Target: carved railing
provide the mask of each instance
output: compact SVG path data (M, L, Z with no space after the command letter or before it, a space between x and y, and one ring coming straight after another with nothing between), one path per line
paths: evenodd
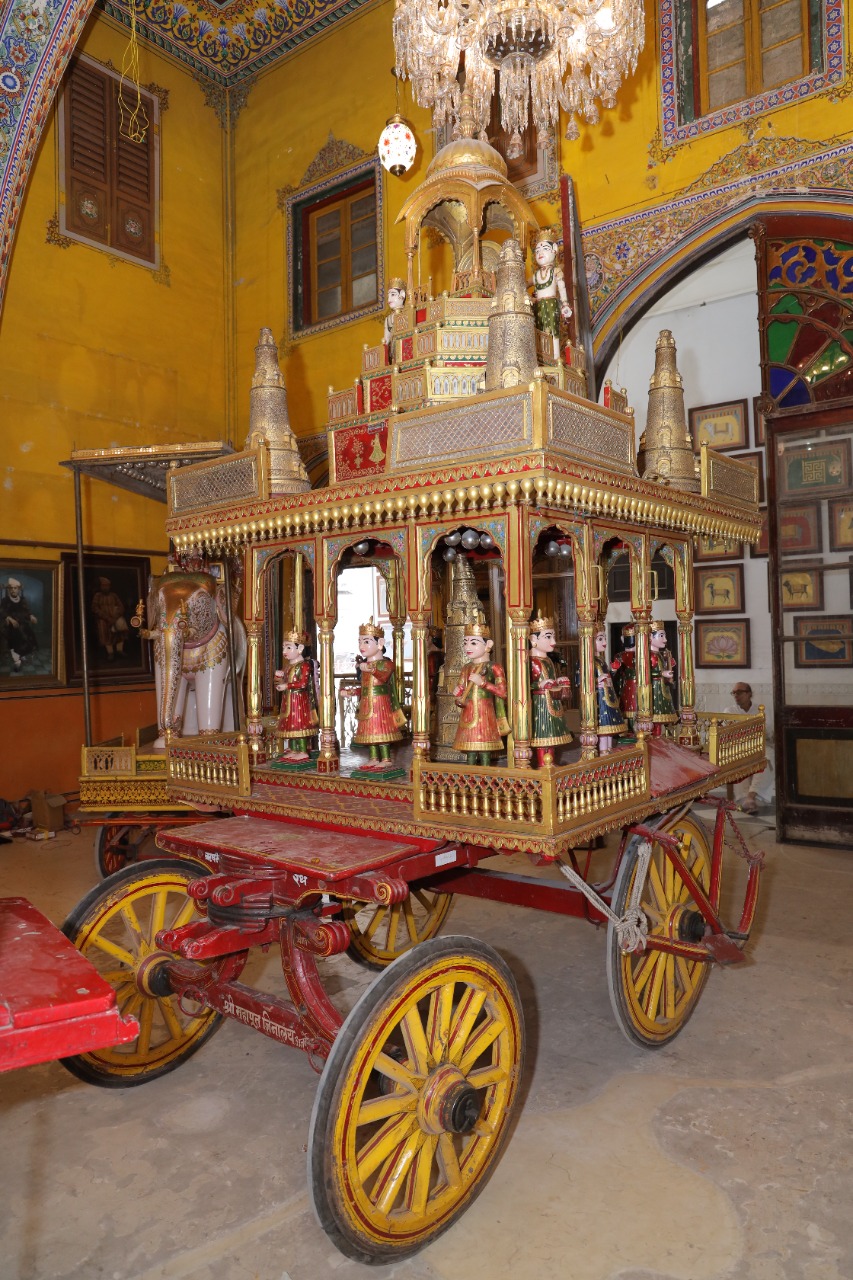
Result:
M482 297L468 298L454 298L443 296L428 302L426 319L427 323L442 323L452 320L487 320L491 310L491 298Z
M136 775L136 748L120 741L100 744L82 748L81 773L86 777L127 777Z
M364 343L362 355L362 373L370 373L387 366L388 362L388 351L385 342L372 346Z
M485 357L488 349L488 327L458 327L450 325L441 329L439 333L439 350L442 355L455 356L467 358L476 357Z
M330 390L328 394L328 420L331 425L356 416L360 413L359 403L358 386L353 386L340 391Z
M249 748L242 734L212 737L204 736L178 739L167 744L169 784L181 790L200 792L216 801L247 797L251 794L249 759Z
M649 767L645 744L615 752L592 761L557 768L549 767L533 770L450 764L427 763L414 759L414 818L445 821L451 826L478 829L506 829L520 824L533 836L558 835L592 822L612 819L632 811L649 796Z
M427 387L429 400L434 403L440 403L478 394L483 390L484 366L470 367L450 365L442 367L431 367L427 369Z
M749 715L697 712L697 726L702 746L706 750L710 763L718 767L726 767L765 758L765 726L764 707L760 706L757 714Z
M422 368L416 368L401 371L395 367L392 374L392 402L395 410L403 410L421 407L425 403L427 396L427 370L430 366L426 365Z

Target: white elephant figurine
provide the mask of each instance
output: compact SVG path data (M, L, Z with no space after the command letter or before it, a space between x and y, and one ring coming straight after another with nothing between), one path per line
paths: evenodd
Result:
M234 728L233 705L230 686L231 670L224 585L209 573L171 570L150 582L148 616L153 625L143 635L153 640L159 735L154 747L164 747L167 732L176 737L215 733ZM245 667L247 647L245 627L237 616L232 616L237 680ZM238 688L242 707L242 681Z

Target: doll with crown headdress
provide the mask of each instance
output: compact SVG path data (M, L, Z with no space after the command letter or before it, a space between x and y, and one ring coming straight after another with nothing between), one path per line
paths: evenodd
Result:
M572 314L563 272L557 261L558 244L547 232L541 231L534 245L533 254L536 266L529 282L534 291L533 309L536 328L553 336L555 358L559 358L560 319L568 320Z
M309 749L310 739L318 734L318 721L313 663L306 655L307 635L296 629L285 631L282 644L283 668L274 673L275 687L282 695L278 729L279 736L287 740L288 749L279 756L279 760L294 764L307 762L310 758Z
M390 744L402 740L402 727L405 721L396 686L394 662L384 655L384 630L371 619L359 627L359 656L360 691L357 715L357 730L353 738L353 744L370 746L370 762L360 768L369 771L387 771L390 759Z
M394 317L406 305L407 290L405 281L398 276L389 281L387 289L387 301L388 311L385 318L384 325L383 340L389 347L393 340L393 329Z
M539 613L528 627L530 683L532 702L531 745L534 751L536 765L540 767L545 763L546 752L553 754L553 749L571 742L572 735L566 722L566 714L571 695L570 677L559 673L553 655L556 644L556 636L553 619L544 617Z
M664 621L652 620L650 630L650 671L652 695L652 706L653 734L660 737L663 724L676 722L678 718L673 699L672 691L675 675L675 662L667 646L667 640Z
M603 625L599 624L594 635L594 666L596 681L597 715L596 722L600 754L606 754L611 750L614 738L626 732L628 726L620 705L615 689L610 666L607 660L607 635Z
M489 628L480 617L475 617L464 624L463 650L466 661L462 668L454 696L460 715L453 746L456 750L465 753L468 764L490 765L493 754L503 749L503 738L510 729L506 716L507 686L505 672L501 666L491 661L492 641Z
M629 726L632 727L637 711L636 640L635 635L635 626L632 621L621 628L622 650L613 657L610 668L621 711Z

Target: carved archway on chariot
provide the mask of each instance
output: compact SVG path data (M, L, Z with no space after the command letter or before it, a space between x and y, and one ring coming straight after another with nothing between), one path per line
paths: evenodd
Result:
M474 136L475 124L470 95L467 91L463 95L460 119L460 136L439 150L428 167L426 179L405 202L395 221L405 223L405 247L408 275L408 298L415 298L414 264L423 227L432 228L450 244L454 257L453 293L489 297L494 291L494 274L499 246L483 239L489 231L504 231L516 238L525 254L531 238L539 229L536 217L528 203L508 179L506 161L489 143Z

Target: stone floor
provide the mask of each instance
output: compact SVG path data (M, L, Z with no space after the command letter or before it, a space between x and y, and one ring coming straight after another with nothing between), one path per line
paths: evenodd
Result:
M853 1183L850 1132L853 1067L853 948L850 943L852 852L775 845L769 823L754 819L743 828L769 855L748 963L713 973L695 1016L671 1046L652 1052L633 1047L617 1029L608 999L604 934L581 922L469 900L457 900L444 932L478 934L498 948L512 967L523 995L529 1043L524 1108L503 1159L482 1195L452 1229L416 1257L390 1266L366 1268L339 1255L315 1222L307 1189L305 1152L316 1078L306 1058L232 1022L176 1072L139 1088L107 1090L82 1085L54 1063L1 1076L0 1273L5 1280L356 1280L802 1280L853 1279ZM58 923L94 882L90 831L0 847L0 894L25 894ZM338 958L332 980L350 1001L367 980L365 972ZM276 982L275 956L253 958L245 981Z

